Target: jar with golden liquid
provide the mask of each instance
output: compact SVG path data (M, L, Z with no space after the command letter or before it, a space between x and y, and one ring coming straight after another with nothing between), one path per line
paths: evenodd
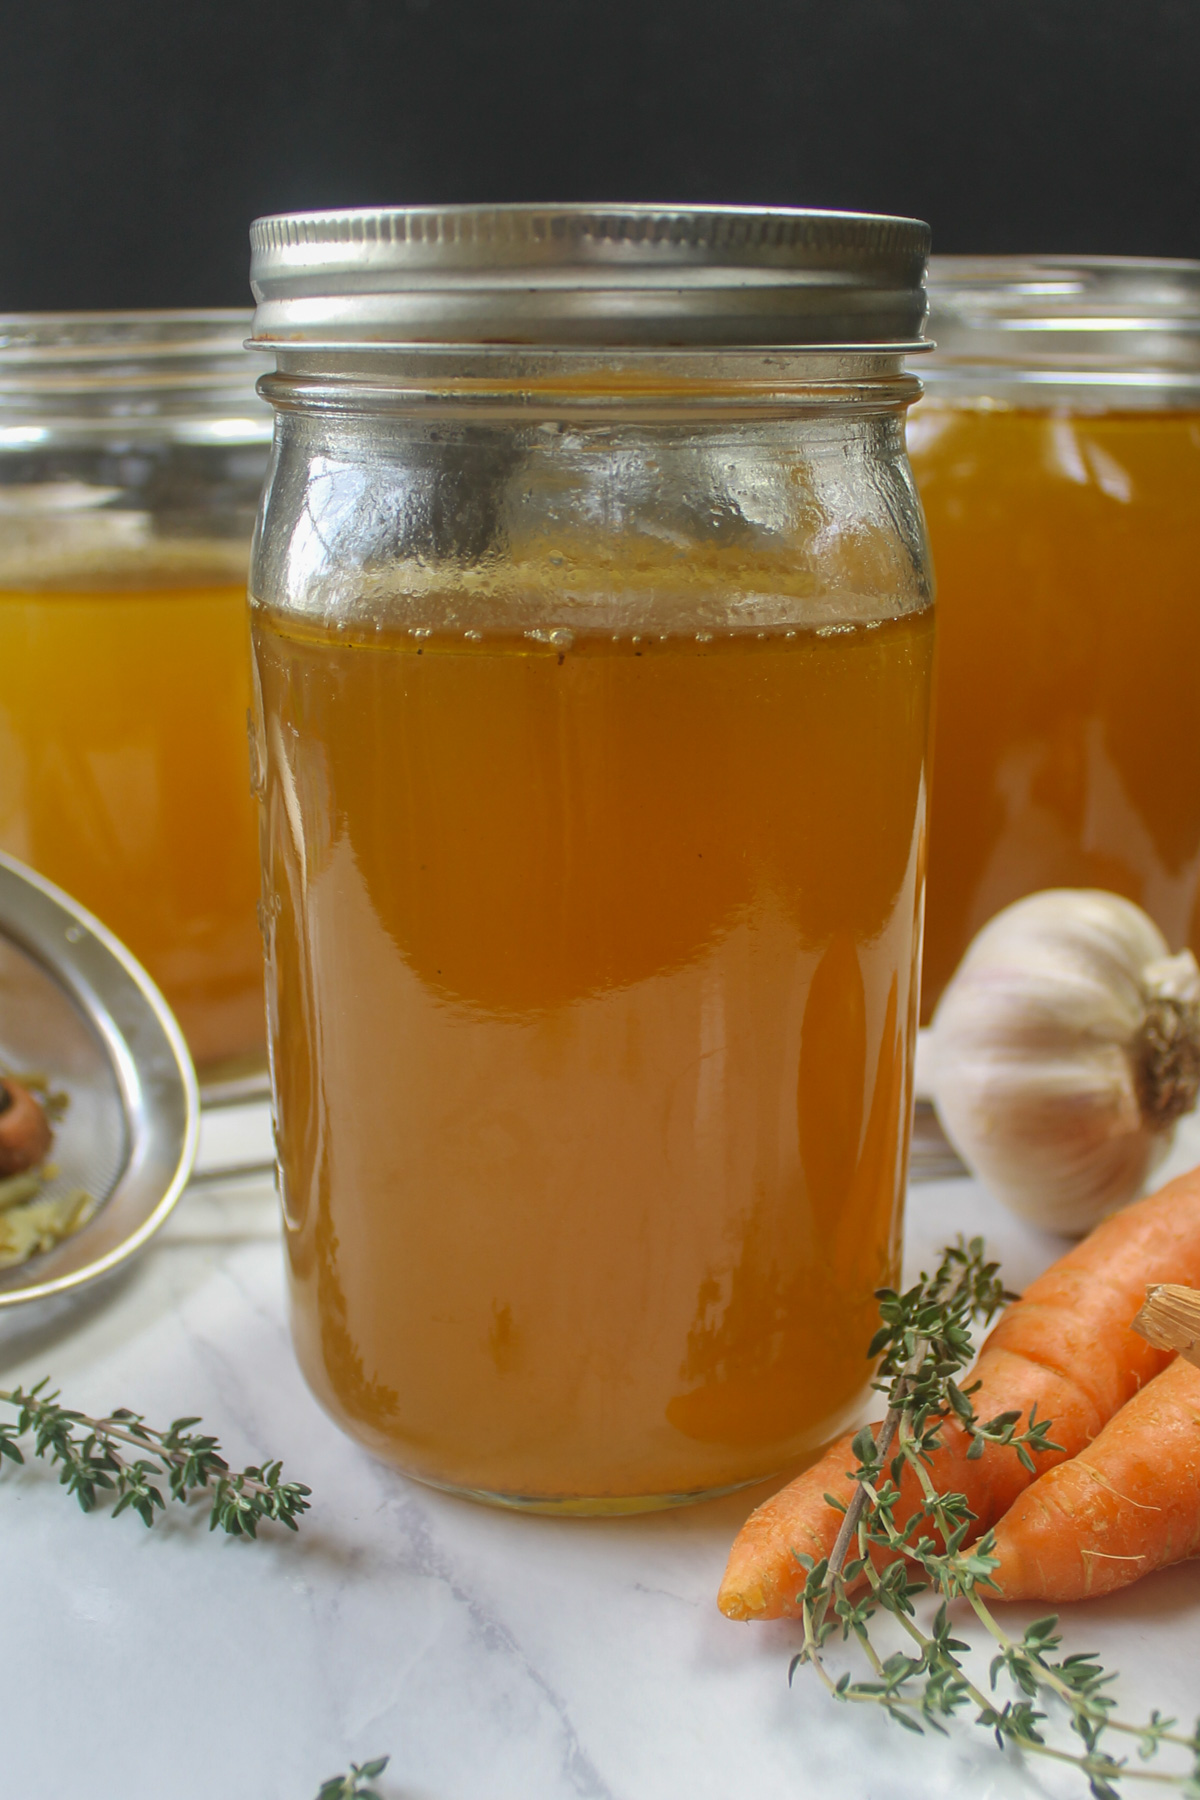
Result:
M122 939L148 969L178 1016L203 1078L228 1078L262 1064L265 1047L256 832L245 735L250 691L245 574L272 419L253 389L258 367L243 347L250 315L236 312L39 315L0 317L0 848L29 863L80 900Z
M278 417L251 577L271 1051L295 1343L309 1383L343 1427L412 1476L481 1498L543 1510L621 1512L673 1504L767 1476L825 1442L863 1398L878 1285L896 1278L917 995L932 616L924 531L904 451L903 414L917 387L900 362L920 328L926 228L912 221L748 209L455 209L297 215L259 221L252 235L257 340L278 364L261 384Z
M939 629L935 753L923 994L926 1018L975 932L999 909L1029 892L1056 886L1099 887L1132 897L1155 918L1173 947L1200 949L1200 737L1194 725L1200 686L1200 264L1119 259L944 257L930 262L930 330L938 348L920 367L927 394L909 420L909 447L928 523L938 581Z

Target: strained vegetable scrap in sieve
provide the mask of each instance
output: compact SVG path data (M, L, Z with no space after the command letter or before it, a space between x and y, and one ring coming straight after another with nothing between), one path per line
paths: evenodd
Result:
M80 1227L95 1212L96 1200L87 1190L74 1186L54 1192L58 1171L48 1157L53 1145L53 1125L67 1109L67 1094L53 1090L46 1076L36 1073L15 1074L0 1069L0 1269L16 1266L50 1249Z

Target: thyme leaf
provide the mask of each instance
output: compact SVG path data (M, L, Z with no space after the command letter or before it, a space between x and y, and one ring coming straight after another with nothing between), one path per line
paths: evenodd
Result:
M377 1790L370 1784L385 1771L390 1760L390 1756L383 1756L361 1764L351 1764L350 1773L343 1775L336 1775L325 1780L320 1787L316 1800L382 1800Z

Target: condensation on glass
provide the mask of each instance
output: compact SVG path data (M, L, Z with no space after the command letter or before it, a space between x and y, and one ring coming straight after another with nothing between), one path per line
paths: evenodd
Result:
M903 412L917 390L900 359L920 330L925 227L906 221L774 212L561 211L530 209L317 215L260 221L253 233L257 339L277 356L263 387L279 416L251 578L271 1050L295 1342L308 1381L342 1426L412 1475L486 1499L547 1510L624 1511L676 1503L769 1475L825 1442L862 1402L878 1285L897 1277L919 946L932 616L923 527L904 451Z
M1000 257L932 259L929 328L938 350L920 366L927 394L909 420L909 448L929 526L939 591L939 646L923 1007L927 1017L972 936L995 911L1028 892L1055 886L1096 886L1125 894L1150 911L1174 948L1200 948L1200 738L1194 723L1200 652L1200 263Z
M253 391L260 365L244 349L249 313L205 312L0 317L0 847L37 868L99 916L142 961L173 1006L202 1072L227 1076L262 1063L265 1038L255 813L249 786L246 722L250 693L245 591L250 542L271 432L271 413Z

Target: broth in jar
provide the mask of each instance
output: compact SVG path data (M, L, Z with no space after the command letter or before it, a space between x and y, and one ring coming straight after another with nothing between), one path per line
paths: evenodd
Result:
M250 693L245 584L228 568L196 569L185 582L178 569L151 567L119 584L0 590L0 848L29 863L81 901L130 947L168 998L199 1064L262 1055L263 1017L256 819L249 779L245 729Z
M828 631L518 637L318 634L259 612L254 637L268 733L264 852L276 1064L300 1359L325 1403L382 1453L429 1480L547 1504L675 1496L730 1486L818 1447L840 1426L863 1393L877 1288L898 1278L898 1185L907 1137L906 1029L912 1003L932 615L928 612Z

